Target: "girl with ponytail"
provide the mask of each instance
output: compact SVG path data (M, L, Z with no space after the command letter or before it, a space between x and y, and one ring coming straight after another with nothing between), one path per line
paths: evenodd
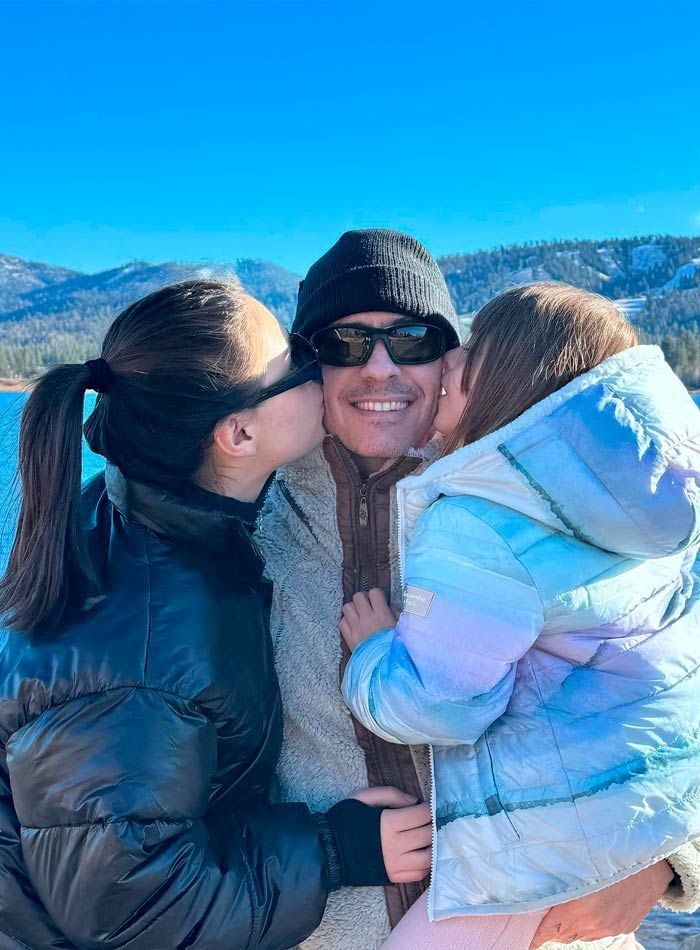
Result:
M381 809L354 798L313 816L304 805L267 803L281 741L281 710L268 626L270 592L251 532L275 468L312 450L323 439L320 373L313 351L302 338L290 340L269 311L231 282L194 280L161 289L128 307L109 328L99 360L53 368L38 382L25 407L20 434L21 510L12 552L0 588L0 886L0 945L4 948L122 948L137 950L280 948L295 946L319 924L329 891L346 884L384 884L393 841L380 830ZM99 393L84 432L91 449L106 458L107 470L81 489L81 438L85 391ZM403 804L397 791L376 795L371 804Z

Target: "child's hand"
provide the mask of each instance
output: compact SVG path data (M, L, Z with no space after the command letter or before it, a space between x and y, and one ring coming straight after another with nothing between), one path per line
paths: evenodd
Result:
M416 798L394 788L384 787L374 787L355 792L351 797L371 806L380 806L384 808L380 821L382 852L387 875L392 883L408 883L423 880L429 875L431 865L432 823L430 807L426 804L419 804Z
M367 593L361 591L355 594L352 601L344 605L340 625L340 631L348 646L352 652L364 640L380 630L389 627L393 627L396 622L396 616L389 606L382 590L374 588Z

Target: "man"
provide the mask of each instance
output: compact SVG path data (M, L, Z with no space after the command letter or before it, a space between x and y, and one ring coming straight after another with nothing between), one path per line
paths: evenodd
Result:
M348 656L337 629L341 607L357 591L380 586L400 604L392 499L395 482L414 471L429 456L433 421L441 388L442 350L458 344L458 323L442 274L428 251L412 237L392 230L349 231L312 266L301 286L293 330L315 340L324 370L325 425L330 435L320 450L284 470L270 494L260 529L260 540L275 589L271 623L285 718L285 738L278 773L280 801L305 801L315 810L324 810L354 789L369 785L392 785L426 798L431 785L424 750L389 744L363 729L348 713L338 688ZM321 927L304 944L304 950L376 950L421 891L421 885L407 884L378 889L348 889L331 895ZM664 863L618 885L617 895L594 895L551 912L541 926L540 938L567 940L632 930L665 890L674 872ZM666 897L680 909L692 909L694 896L700 891L700 852L692 846L673 863L679 875ZM598 946L612 948L615 942L606 940Z

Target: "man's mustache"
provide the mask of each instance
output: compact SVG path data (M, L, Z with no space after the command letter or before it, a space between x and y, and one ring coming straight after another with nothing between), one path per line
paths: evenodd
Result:
M422 390L414 388L399 387L390 385L380 387L366 388L353 390L344 394L346 399L351 402L376 400L415 401L423 396Z

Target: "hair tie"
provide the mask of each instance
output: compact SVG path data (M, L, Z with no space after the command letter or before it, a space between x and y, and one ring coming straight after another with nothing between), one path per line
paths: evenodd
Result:
M102 358L85 361L84 365L89 371L89 378L86 387L99 393L104 393L108 391L112 378L112 374L108 363Z

